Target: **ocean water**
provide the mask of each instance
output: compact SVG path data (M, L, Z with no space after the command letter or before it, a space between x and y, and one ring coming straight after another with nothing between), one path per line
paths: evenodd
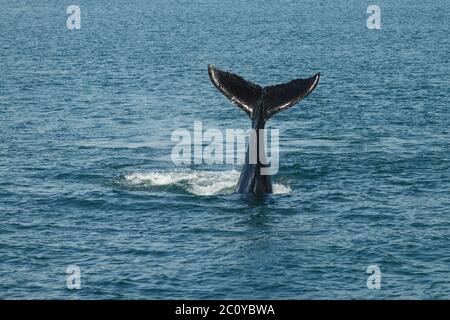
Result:
M165 298L216 299L231 298L288 299L450 299L450 112L449 1L288 1L238 0L64 1L0 1L0 147L0 299L161 299ZM274 176L275 194L260 196L232 194L239 175L238 165L175 165L171 160L171 133L178 128L193 130L194 121L202 121L204 129L250 128L249 118L220 94L210 82L206 69L208 62L262 85L280 83L321 72L321 80L315 91L301 103L269 120L269 127L280 129L280 171ZM66 7L77 3L81 10L81 30L66 29ZM366 8L371 4L380 5L382 30L368 30ZM74 264L81 270L81 290L68 290L66 268ZM367 289L367 266L378 265L382 274L380 290Z

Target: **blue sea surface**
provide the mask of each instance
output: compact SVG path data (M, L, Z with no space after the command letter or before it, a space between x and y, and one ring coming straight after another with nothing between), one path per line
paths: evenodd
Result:
M450 299L450 40L449 33L450 1L400 1L388 0L370 1L158 0L144 1L0 1L0 299L180 299L252 298L257 299ZM273 177L276 194L260 196L232 194L239 175L238 165L175 165L170 158L174 143L170 137L177 128L193 131L194 121L201 121L205 129L248 129L251 124L246 114L231 104L210 82L207 71L208 62L261 85L276 84L322 72L318 88L300 104L271 118L268 127L280 130L280 171ZM81 30L66 29L66 8L73 3L81 7ZM381 7L381 31L366 28L367 7L373 3ZM382 273L380 290L367 289L367 266L378 265ZM70 290L66 285L68 265L80 266L81 290Z

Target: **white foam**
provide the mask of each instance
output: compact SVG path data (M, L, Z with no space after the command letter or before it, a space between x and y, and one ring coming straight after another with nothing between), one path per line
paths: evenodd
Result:
M292 188L290 186L286 186L281 184L275 183L277 184L273 184L273 193L276 194L287 194L292 192Z
M166 185L175 184L181 181L186 180L193 179L192 174L180 172L150 172L146 173L134 173L126 175L125 178L127 181L133 184L145 184L157 186L161 186Z
M126 182L133 185L156 186L160 186L175 185L183 187L187 191L193 194L200 195L206 195L225 194L232 193L236 185L239 178L239 172L235 170L221 171L182 170L184 171L150 172L140 172L127 174L125 177ZM292 192L292 189L288 186L280 184L273 184L273 190L275 194L282 194Z

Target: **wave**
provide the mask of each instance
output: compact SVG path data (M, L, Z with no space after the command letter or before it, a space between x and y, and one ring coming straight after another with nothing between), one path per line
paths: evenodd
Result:
M126 174L125 179L126 183L136 186L166 186L173 185L180 186L188 192L197 195L207 195L228 194L232 193L238 181L240 172L235 170L220 171L183 170L185 171L174 171L160 172L156 171L150 172L139 172ZM286 185L275 183L273 185L273 194L284 194L292 192L292 188Z

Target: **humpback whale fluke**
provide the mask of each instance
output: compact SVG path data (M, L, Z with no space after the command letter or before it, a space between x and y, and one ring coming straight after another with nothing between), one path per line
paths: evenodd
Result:
M296 104L312 92L317 85L320 77L320 72L307 79L296 79L284 84L262 87L245 80L240 76L220 70L211 65L208 65L208 71L211 80L218 90L221 92L235 104L246 112L252 120L252 128L258 132L259 129L264 129L265 122L275 114L284 110ZM261 168L266 167L264 141L259 141L261 135L257 134L251 137L250 144L247 150L245 163L242 169L238 184L234 192L241 193L259 193L263 192L272 193L272 187L270 175L261 175ZM249 151L251 147L256 150L257 158L256 163L249 163Z

